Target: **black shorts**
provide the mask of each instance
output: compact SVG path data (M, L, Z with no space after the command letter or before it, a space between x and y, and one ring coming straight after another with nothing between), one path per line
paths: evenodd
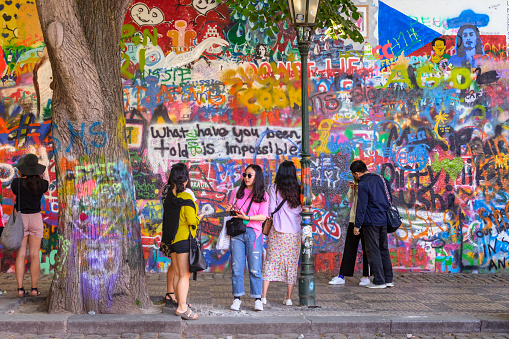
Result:
M176 242L172 244L161 243L160 245L160 249L163 254L168 257L171 257L171 253L189 253L190 251L190 246L188 238L187 240L184 240Z

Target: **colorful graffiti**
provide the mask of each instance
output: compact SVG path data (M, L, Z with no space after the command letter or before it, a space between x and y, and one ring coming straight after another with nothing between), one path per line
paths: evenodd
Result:
M350 208L345 193L351 177L347 168L353 159L363 159L371 169L388 177L404 222L402 228L390 237L390 255L396 270L444 272L499 271L509 266L508 244L509 126L507 41L509 37L507 4L494 1L466 1L444 8L437 0L379 1L362 1L362 18L357 22L367 41L363 44L328 39L320 28L315 30L308 63L310 108L311 171L315 270L334 271L339 265ZM180 160L189 164L200 210L212 214L222 211L245 165L255 162L262 166L268 183L273 181L278 164L286 158L298 163L301 146L301 68L295 33L287 23L280 23L277 35L269 37L242 17L231 17L225 5L214 1L171 0L134 1L124 22L121 44L123 59L121 64L127 133L147 272L164 272L171 261L159 252L162 216L160 190L168 178L168 168ZM0 161L4 220L13 208L9 186L14 174L12 166L24 153L33 152L45 158L50 168L46 175L53 185L44 200L45 230L41 255L43 272L52 272L59 238L55 227L58 209L52 146L70 148L51 138L51 73L40 29L29 17L36 17L34 2L26 1L18 7L5 5L0 11L3 30L0 39L1 104L0 109ZM210 217L202 223L202 240L211 271L228 270L229 252L214 249L223 219ZM98 124L87 128L73 127L73 138L90 134L88 147L101 147L106 138ZM1 271L13 271L14 258L11 252L0 251ZM100 184L91 177L77 192L84 195L91 186Z

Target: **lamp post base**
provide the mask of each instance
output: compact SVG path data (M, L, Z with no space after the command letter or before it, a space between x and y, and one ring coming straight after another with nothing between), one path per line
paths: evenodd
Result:
M315 293L315 276L301 276L298 278L299 286L299 297L301 306L307 306L314 307L316 306Z

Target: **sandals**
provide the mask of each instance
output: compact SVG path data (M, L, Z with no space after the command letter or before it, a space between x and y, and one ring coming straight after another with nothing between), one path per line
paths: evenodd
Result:
M178 307L178 302L175 298L175 300L170 296L175 294L173 293L175 292L170 292L172 293L166 293L165 298L166 303L166 307L171 307L169 306Z
M31 292L30 294L33 296L40 296L41 294L42 293L38 291L38 288L31 288ZM34 290L36 293L37 294L33 294ZM28 292L26 292L27 293L28 295Z
M198 315L195 311L194 313L188 306L188 309L184 312L180 313L176 311L175 314L185 320L196 320L198 319Z
M164 298L166 302L166 307L170 307L172 306L175 308L179 307L178 306L178 300L172 298L171 295L174 295L174 292L169 292L171 293L166 293L165 297ZM193 306L191 304L187 304L188 308L189 307Z
M29 295L29 293L23 288L25 287L20 287L22 288L18 288L18 297L21 298ZM22 292L22 294L20 295L19 291L20 292Z

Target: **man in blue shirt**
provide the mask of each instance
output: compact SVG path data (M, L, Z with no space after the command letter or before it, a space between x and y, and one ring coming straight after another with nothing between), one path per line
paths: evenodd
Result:
M388 181L380 176L375 174L369 173L366 164L360 160L356 160L351 164L350 169L354 178L359 181L358 190L358 198L356 216L354 230L354 235L359 235L362 226L365 243L367 258L374 278L372 283L366 286L369 288L380 288L393 287L393 274L391 261L388 249L387 228L387 213L390 207L390 199L392 200L391 190ZM384 188L387 187L389 199Z

